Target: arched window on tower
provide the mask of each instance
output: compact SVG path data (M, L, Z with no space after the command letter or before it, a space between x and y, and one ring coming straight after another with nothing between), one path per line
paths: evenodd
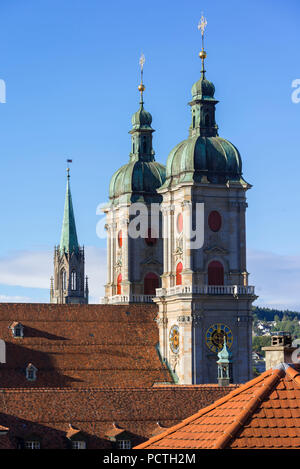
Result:
M183 266L181 262L180 261L177 265L176 270L176 285L182 285L182 274Z
M209 263L208 268L208 285L224 285L224 268L222 264L218 261L213 261Z
M61 274L61 280L62 286L62 290L66 290L67 287L66 272L64 269L62 269Z
M159 279L158 275L152 272L148 272L144 278L144 294L147 295L155 295L156 293L156 289L159 288Z
M154 246L156 244L157 240L157 236L155 232L150 228L148 228L147 235L145 238L145 241L148 246Z
M120 273L117 278L117 295L121 295L122 290L121 286L122 278L122 274Z
M210 126L210 121L209 114L206 114L205 117L205 126L208 127Z
M195 128L195 116L193 116L193 121L192 119L193 124L192 122L192 127Z
M77 276L75 271L72 271L71 276L71 290L74 291L77 289Z
M147 143L146 138L147 137L143 136L143 153L146 153L147 151Z

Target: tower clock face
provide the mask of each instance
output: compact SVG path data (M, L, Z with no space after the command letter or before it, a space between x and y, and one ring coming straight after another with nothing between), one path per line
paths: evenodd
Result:
M223 347L224 343L224 336L226 336L226 343L228 348L231 348L233 341L233 336L232 332L230 328L224 324L220 323L217 323L210 326L206 333L205 338L206 344L209 349L217 354Z
M169 340L170 348L172 352L177 354L179 351L179 329L177 325L173 325L170 330L169 335Z

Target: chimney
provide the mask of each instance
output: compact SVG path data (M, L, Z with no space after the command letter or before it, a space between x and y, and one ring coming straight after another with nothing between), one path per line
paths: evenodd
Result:
M280 363L292 363L292 358L291 358L293 351L298 348L292 346L292 338L290 332L279 331L271 333L271 346L264 347L261 349L265 351L265 356L266 370L272 368Z

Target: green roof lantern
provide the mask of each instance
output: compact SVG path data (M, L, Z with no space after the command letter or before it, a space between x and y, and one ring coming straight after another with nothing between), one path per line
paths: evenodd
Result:
M75 220L73 208L72 199L69 180L70 180L69 168L67 168L67 183L65 201L63 221L61 236L59 248L61 253L66 252L71 253L79 250L79 246L77 236Z
M222 350L217 354L218 356L217 366L218 368L218 382L219 386L228 386L232 379L232 371L231 354L228 349L227 346L226 339L226 335L224 335L224 342Z
M161 201L161 196L155 191L165 182L165 167L159 163L155 161L154 152L152 144L152 135L155 130L151 127L152 121L152 116L144 107L143 94L145 90L145 86L143 82L143 68L145 61L144 55L142 55L140 60L141 72L141 82L138 87L140 94L140 106L137 112L134 113L131 120L132 124L132 128L129 133L131 134L131 150L129 163L123 166L114 173L110 181L109 196L112 204L138 202L153 203Z
M215 107L218 102L215 98L215 88L212 82L207 80L204 62L207 55L204 49L204 33L207 23L203 15L198 27L201 31L202 37L202 48L199 54L202 63L200 79L192 86L192 101L188 104L191 106L192 120L189 130L189 135L187 139L179 143L170 153L168 157L166 169L166 180L162 188L168 188L183 183L191 183L196 182L203 183L224 184L231 182L244 185L247 184L242 177L242 161L238 150L232 143L218 135L218 127L215 120Z
M224 339L223 346L222 350L216 355L218 355L218 359L217 363L220 364L225 364L230 363L231 359L231 352L228 350L227 345L226 339L226 335L224 335Z

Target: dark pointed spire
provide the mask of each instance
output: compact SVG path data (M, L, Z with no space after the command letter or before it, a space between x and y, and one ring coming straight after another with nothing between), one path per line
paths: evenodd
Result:
M77 236L75 220L72 201L69 178L70 180L69 168L67 168L67 182L65 202L64 211L63 222L61 236L60 244L59 248L61 253L65 251L70 253L73 251L79 251L79 246Z

